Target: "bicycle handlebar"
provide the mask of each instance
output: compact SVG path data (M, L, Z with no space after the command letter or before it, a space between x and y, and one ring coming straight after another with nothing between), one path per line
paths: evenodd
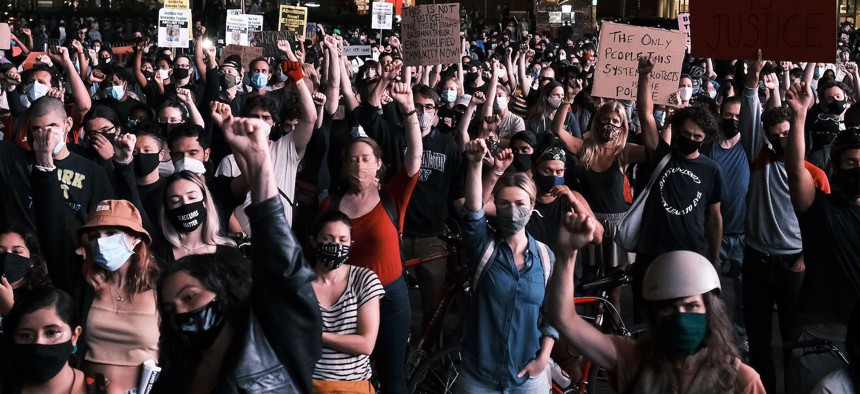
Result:
M581 285L580 289L584 291L604 291L613 289L627 284L631 284L633 280L632 277L623 272L621 272L614 275L598 279Z

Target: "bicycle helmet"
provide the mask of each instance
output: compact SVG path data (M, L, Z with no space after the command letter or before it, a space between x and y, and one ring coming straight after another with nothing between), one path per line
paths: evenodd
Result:
M846 151L852 149L860 149L860 128L849 128L839 133L832 142L831 151L831 159L835 166L838 165L841 159L841 155Z
M707 293L715 289L719 292L721 288L719 277L711 262L700 254L688 251L675 251L661 255L655 259L645 273L643 281L643 298L650 301L660 301L693 296Z

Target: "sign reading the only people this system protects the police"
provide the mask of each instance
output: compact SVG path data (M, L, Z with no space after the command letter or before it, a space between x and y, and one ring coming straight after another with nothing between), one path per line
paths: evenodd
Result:
M678 83L685 53L685 35L680 32L619 24L606 22L602 24L600 36L598 60L596 67L593 96L629 100L635 100L637 94L638 76L638 62L640 57L650 57L654 64L650 79L652 98L656 104L669 104L671 94L678 91Z
M409 66L423 65L450 64L460 62L462 50L459 34L460 30L460 4L434 4L404 8L401 25L401 35L403 39L403 54L404 64Z

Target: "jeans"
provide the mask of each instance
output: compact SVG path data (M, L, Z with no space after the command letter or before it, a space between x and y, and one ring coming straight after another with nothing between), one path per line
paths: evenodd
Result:
M792 341L796 323L796 313L804 272L793 272L788 269L800 258L799 254L787 256L768 255L747 246L742 269L744 301L743 308L750 350L750 364L760 375L765 388L769 394L776 393L776 376L771 343L773 307L775 302L778 308L778 317L781 340L784 344Z
M380 301L380 322L378 336L372 356L381 387L381 391L387 394L400 394L407 393L405 370L408 337L410 328L411 312L407 286L402 276L384 287L385 294Z
M458 394L546 394L550 392L551 388L549 378L548 369L537 376L531 377L518 387L507 389L500 389L492 385L488 385L478 380L469 373L466 368L461 367L461 370L456 382L454 392Z
M647 269L656 257L652 255L637 253L635 262L632 267L632 271L633 279L632 286L634 314L634 324L644 324L649 322L647 305L643 297L643 283L644 275Z
M440 300L445 283L446 277L447 260L443 258L424 262L413 266L418 280L421 297L422 316L423 322L422 327L431 319ZM424 237L404 236L401 249L406 260L422 258L445 251L445 243L437 237Z
M735 295L735 299L732 312L735 332L738 338L742 340L746 335L743 310L742 268L744 256L744 234L725 234L722 239L720 254L720 260L723 265L723 269L732 280L733 291Z

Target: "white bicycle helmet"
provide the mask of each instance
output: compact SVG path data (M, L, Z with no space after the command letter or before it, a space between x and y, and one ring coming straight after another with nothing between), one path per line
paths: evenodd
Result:
M709 260L700 254L689 251L674 251L662 255L656 258L647 269L643 279L643 298L650 301L659 301L693 296L707 293L715 289L719 292L721 288L719 277L715 269Z

